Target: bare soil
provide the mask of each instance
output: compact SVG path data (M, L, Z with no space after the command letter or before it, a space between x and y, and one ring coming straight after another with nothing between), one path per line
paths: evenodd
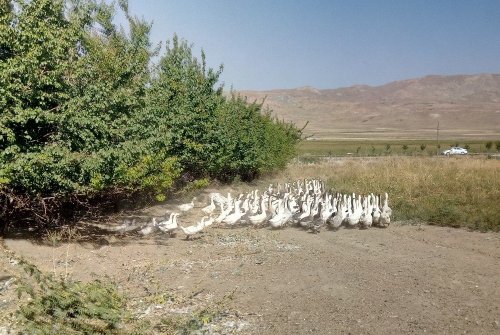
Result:
M451 334L465 333L480 334L500 333L500 234L471 232L465 230L396 222L386 229L342 229L336 232L324 230L319 234L312 234L297 228L289 227L283 230L255 229L250 227L210 228L194 240L186 240L180 231L176 237L169 237L160 232L143 238L132 232L123 236L115 234L94 235L89 239L81 238L78 243L64 244L56 248L13 236L4 240L0 271L2 285L10 278L20 276L13 257L22 256L44 270L63 275L67 270L71 278L84 281L106 276L116 282L129 299L129 308L139 320L148 320L158 326L148 332L168 333L173 330L160 325L165 318L189 316L202 310L217 311L215 317L205 325L202 331L215 334L341 334L408 334L412 333ZM0 293L0 325L5 332L18 302L14 294L15 283L5 286ZM139 215L157 215L174 208L175 203L146 209ZM188 225L200 211L196 207L191 214L180 217L181 224Z

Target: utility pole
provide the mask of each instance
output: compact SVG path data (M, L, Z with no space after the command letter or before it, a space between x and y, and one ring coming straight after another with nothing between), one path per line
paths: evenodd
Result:
M440 145L439 144L439 122L438 120L437 127L437 155L439 156Z

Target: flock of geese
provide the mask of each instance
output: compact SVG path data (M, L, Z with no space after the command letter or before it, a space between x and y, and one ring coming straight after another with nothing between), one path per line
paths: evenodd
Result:
M318 234L323 226L335 231L343 226L350 228L358 227L364 229L374 226L387 227L390 223L392 211L388 204L388 194L384 193L383 200L381 195L370 194L364 195L334 193L326 190L325 183L318 179L306 179L284 184L271 185L263 192L257 190L234 197L229 193L226 197L219 193L210 193L210 203L205 207L201 208L203 218L194 225L184 226L179 223L178 217L184 212L192 211L195 207L195 198L189 203L177 206L178 212L166 213L163 219L154 218L137 232L142 236L148 235L159 230L173 237L179 229L184 233L187 239L213 225L232 227L239 225L249 225L257 227L269 226L275 229L293 225ZM120 229L127 230L127 227L133 227L133 222L129 221L124 223Z

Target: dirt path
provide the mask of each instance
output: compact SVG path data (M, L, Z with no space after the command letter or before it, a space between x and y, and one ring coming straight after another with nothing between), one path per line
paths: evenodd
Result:
M135 236L120 238L110 237L100 246L83 243L58 248L55 255L57 271L64 272L65 254L69 249L69 272L75 279L86 280L106 275L118 283L131 299L131 305L142 317L154 320L170 313L187 313L203 305L217 305L225 320L211 329L213 333L266 334L398 334L421 333L457 334L462 333L485 334L500 333L500 235L429 226L414 226L395 223L387 229L324 231L316 235L294 228L279 230L243 228L229 229L211 229L198 239L191 241L184 240L182 234L174 239L159 234L142 239ZM33 244L25 240L8 239L4 242L8 249L27 258L46 271L53 271L52 248ZM177 296L174 304L168 296Z

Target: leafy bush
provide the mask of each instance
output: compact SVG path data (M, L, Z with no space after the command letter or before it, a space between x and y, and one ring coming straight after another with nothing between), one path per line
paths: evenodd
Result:
M208 175L215 178L230 180L238 175L245 179L250 179L264 171L282 167L295 154L295 145L300 138L300 132L292 125L272 119L270 111L264 111L261 103L249 103L243 98L232 93L229 99L222 95L222 87L215 87L222 69L216 71L206 68L204 52L200 62L194 57L188 44L174 36L172 46L168 46L166 54L160 61L159 71L150 90L148 107L152 115L156 115L160 123L157 127L169 129L169 154L178 157L183 168L196 176Z
M157 64L151 64L152 55L158 55L158 49L152 49L149 37L151 25L130 15L126 0L117 2L128 21L129 30L117 28L113 23L114 5L88 0L77 1L61 0L14 0L0 9L0 181L1 222L11 221L17 215L46 221L57 216L55 212L73 206L77 197L79 205L90 199L103 198L108 194L118 198L138 194L151 194L161 201L169 190L180 182L180 176L187 173L196 178L210 177L229 180L237 176L248 180L265 171L283 167L292 156L301 134L293 125L275 120L259 103L250 103L236 95L226 98L218 81L222 68L215 70L206 67L205 54L198 61L187 42L174 36ZM47 207L47 198L54 204Z

